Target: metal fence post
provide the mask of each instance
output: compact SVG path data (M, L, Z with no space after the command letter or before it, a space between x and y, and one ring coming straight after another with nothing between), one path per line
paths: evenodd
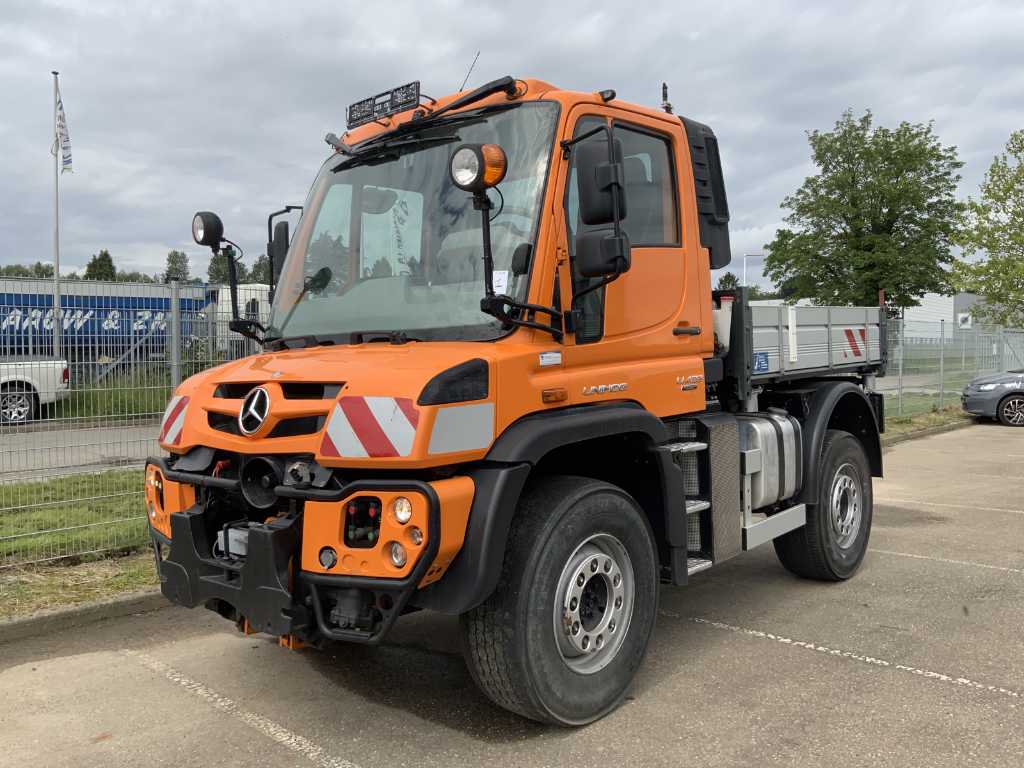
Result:
M939 364L939 380L940 385L939 392L939 401L938 405L940 411L944 406L944 390L945 386L944 371L945 328L945 320L940 318L940 341Z
M170 354L170 370L172 387L176 388L181 382L181 359L182 323L179 281L175 280L170 283L171 291L170 303L171 302L169 343L171 347Z
M898 390L897 411L898 415L902 415L903 411L903 373L905 349L905 318L900 317L900 340L899 344L900 350L898 372Z

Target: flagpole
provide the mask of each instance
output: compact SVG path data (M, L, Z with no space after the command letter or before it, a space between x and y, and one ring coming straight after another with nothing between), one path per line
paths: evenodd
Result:
M60 298L60 265L59 242L59 183L61 151L59 134L57 126L58 88L58 71L52 71L53 79L53 132L54 142L53 146L54 162L54 221L53 254L54 271L53 286L53 312L52 316L53 330L53 355L60 360L62 353L62 316Z

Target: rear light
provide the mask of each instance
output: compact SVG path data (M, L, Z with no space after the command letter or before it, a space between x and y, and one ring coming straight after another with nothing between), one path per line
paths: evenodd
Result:
M69 383L69 368L64 366L62 373L62 383L65 385Z

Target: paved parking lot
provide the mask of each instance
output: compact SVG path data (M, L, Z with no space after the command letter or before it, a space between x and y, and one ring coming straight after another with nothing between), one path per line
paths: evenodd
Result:
M630 700L616 713L585 729L570 731L537 726L493 707L474 689L459 654L455 621L425 613L405 618L385 648L337 647L328 652L288 652L262 636L242 637L211 613L173 608L129 619L105 622L62 636L0 646L0 765L349 766L594 766L598 765L1021 766L1024 760L1024 431L981 425L897 446L887 456L887 479L876 483L876 521L864 569L851 581L836 586L797 580L780 568L770 546L695 577L690 587L664 590L654 642Z

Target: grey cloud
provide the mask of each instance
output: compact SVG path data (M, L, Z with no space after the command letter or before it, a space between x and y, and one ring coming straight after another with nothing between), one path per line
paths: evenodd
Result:
M342 128L345 104L394 84L420 78L425 92L437 95L457 89L477 48L483 48L470 85L504 73L537 77L570 89L615 88L623 99L656 105L665 79L677 110L713 125L720 138L734 219L734 254L759 253L782 219L779 203L810 172L805 130L830 127L845 108L872 109L881 123L933 120L944 142L957 145L965 161L963 191L973 194L992 156L1000 151L1010 131L1022 127L1024 7L1014 3L732 3L694 8L676 1L601 8L591 2L491 4L450 1L438 3L171 3L71 2L56 4L8 0L0 26L0 208L0 264L51 258L50 69L60 68L77 172L62 179L63 210L62 263L81 267L92 253L106 246L122 267L158 271L169 248L186 249L197 273L205 269L206 257L189 239L189 219L197 208L221 211L231 234L254 256L263 249L265 215L285 202L300 202L326 151L323 133Z

